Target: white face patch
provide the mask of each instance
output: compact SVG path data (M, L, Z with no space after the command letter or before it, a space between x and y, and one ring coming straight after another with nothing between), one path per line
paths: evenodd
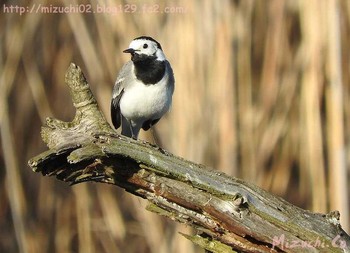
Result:
M166 60L166 58L163 52L160 48L158 48L156 43L153 41L152 41L145 39L136 39L138 40L134 40L130 43L129 48L135 49L137 54L144 54L150 56L155 55L157 56L157 60L161 61Z

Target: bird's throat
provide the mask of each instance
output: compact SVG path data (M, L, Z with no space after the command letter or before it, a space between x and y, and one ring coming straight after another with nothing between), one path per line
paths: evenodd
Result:
M150 85L158 83L163 77L165 73L166 65L165 61L158 61L155 56L151 56L139 55L136 54L132 55L132 60L134 64L135 68L135 73L136 77L146 85Z

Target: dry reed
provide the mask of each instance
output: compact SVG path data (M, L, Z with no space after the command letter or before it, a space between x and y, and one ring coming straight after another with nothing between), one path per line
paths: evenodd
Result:
M75 114L64 81L65 71L71 61L82 67L105 115L109 119L109 104L112 86L118 70L129 57L121 53L133 37L146 34L160 41L174 69L177 81L172 110L155 128L166 150L186 158L211 166L231 175L241 177L285 198L298 206L320 212L340 209L342 225L349 231L350 79L350 2L338 0L232 1L131 1L40 1L2 1L0 8L0 123L1 131L0 186L0 252L73 252L87 253L102 252L155 252L160 253L183 252L203 252L179 235L178 231L191 232L191 228L173 223L144 210L145 202L110 186L87 184L70 187L51 178L44 178L30 171L26 164L27 159L46 149L40 138L40 127L48 115L69 121ZM80 13L55 14L45 13L40 7L80 7ZM104 13L86 13L91 5L91 10L105 6ZM35 12L19 14L20 7L24 7ZM105 11L114 7L119 11L113 15ZM151 140L150 133L142 133L141 138ZM156 13L162 10L168 10L174 13Z

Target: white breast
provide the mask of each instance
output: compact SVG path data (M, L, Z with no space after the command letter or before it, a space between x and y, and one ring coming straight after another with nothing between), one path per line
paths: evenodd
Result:
M126 118L135 122L142 122L149 119L156 119L160 118L169 110L172 100L173 89L167 85L168 79L167 74L161 81L156 84L152 85L145 85L137 79L134 80L135 84L131 85L125 90L120 102L120 107L122 115Z

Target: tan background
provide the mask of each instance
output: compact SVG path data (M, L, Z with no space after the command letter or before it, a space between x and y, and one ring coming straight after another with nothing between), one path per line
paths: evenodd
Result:
M323 213L336 209L341 211L342 224L349 232L349 206L350 70L350 1L324 0L255 0L217 1L211 0L127 1L106 1L78 3L74 1L27 1L2 1L0 9L0 108L1 145L0 162L0 252L77 252L82 253L105 252L149 252L156 253L187 252L201 252L177 232L193 233L190 228L161 218L144 210L146 202L111 186L88 183L71 187L59 181L33 173L27 166L27 160L47 149L40 138L40 127L49 115L69 122L75 114L64 79L65 71L71 61L81 66L104 113L110 122L109 107L112 87L118 71L130 56L121 53L135 36L146 35L152 36L160 42L175 72L176 86L172 110L155 126L165 149L175 154L244 179L262 187L300 207ZM68 14L48 14L55 6L68 7ZM152 141L151 135L142 133L140 138ZM103 13L86 13L97 10L98 5ZM118 10L114 15L106 11Z

